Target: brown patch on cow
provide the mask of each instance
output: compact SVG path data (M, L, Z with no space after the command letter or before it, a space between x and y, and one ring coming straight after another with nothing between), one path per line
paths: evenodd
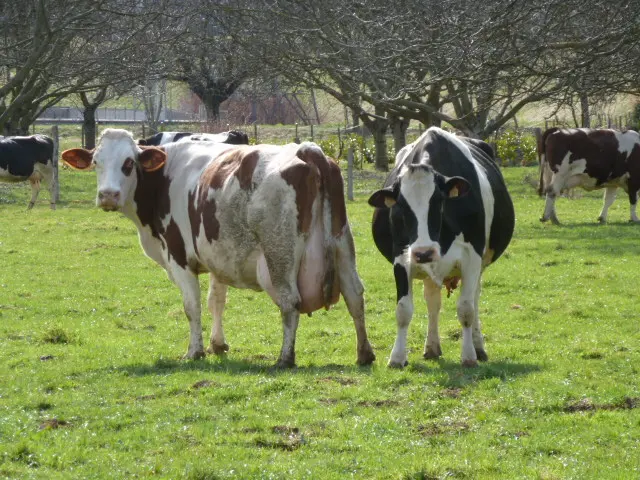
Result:
M343 181L339 166L332 160L324 156L319 148L300 148L296 155L306 163L315 165L318 169L320 173L321 183L321 188L324 194L324 198L328 199L331 211L332 229L332 235L337 238L341 236L347 223L346 207Z
M129 177L131 174L134 168L135 164L134 160L131 158L127 158L124 163L121 169L122 173L126 176Z
M188 192L188 213L191 227L193 244L196 255L198 254L196 239L200 230L201 224L203 224L205 236L210 243L219 238L220 225L216 217L216 201L212 198L208 199L208 187L204 186L198 191Z
M461 278L462 277L456 276L452 276L454 277L446 277L443 281L443 285L446 287L447 291L447 297L448 299L451 295L452 291L456 289Z
M235 176L238 180L240 188L244 190L251 190L253 174L260 157L259 150L249 147L238 147L225 152L207 167L203 173L200 182L201 185L206 185L211 188L216 189L220 189L231 176Z
M164 236L168 250L169 258L173 257L176 263L183 268L187 267L186 249L184 240L177 224L172 216L164 232Z
M318 194L319 180L317 169L312 166L305 163L297 163L288 166L280 172L283 179L295 190L296 196L296 204L298 212L298 231L308 233L310 229L312 218L312 209L313 203Z

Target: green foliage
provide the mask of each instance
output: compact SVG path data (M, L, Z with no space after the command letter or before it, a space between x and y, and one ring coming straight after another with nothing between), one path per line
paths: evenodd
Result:
M538 164L536 139L535 136L518 130L505 130L496 140L496 154L503 165L514 166L514 165L523 166L529 166Z
M634 124L636 128L640 130L640 101L635 104L632 115L632 121Z
M229 354L196 361L180 360L187 347L188 329L179 292L163 271L141 252L134 225L120 214L109 214L95 208L95 173L61 170L61 201L56 211L49 210L46 190L33 210L25 212L30 187L15 183L0 193L0 478L326 478L467 478L498 479L531 478L633 478L639 466L640 388L637 382L640 348L637 326L637 272L631 260L640 256L638 225L628 224L628 206L622 197L611 208L609 225L595 225L602 198L599 190L556 201L561 227L538 222L544 204L524 178L535 174L536 167L503 169L517 210L516 236L503 256L485 271L479 309L490 359L473 370L460 367L460 325L455 316L457 291L443 301L440 329L444 355L438 362L421 359L427 320L419 282L414 283L415 312L408 335L409 366L402 371L385 367L396 333L395 309L396 297L392 267L378 252L370 236L371 209L365 201L386 176L366 167L356 175L355 200L347 205L365 291L368 330L378 358L371 367L356 367L355 332L344 303L301 319L296 343L298 368L286 371L273 369L282 339L281 317L266 293L230 288L224 323ZM207 339L210 321L206 305L207 277L202 277L203 331Z

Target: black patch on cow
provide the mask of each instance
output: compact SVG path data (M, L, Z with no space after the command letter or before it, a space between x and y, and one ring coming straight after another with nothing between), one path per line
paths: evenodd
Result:
M36 134L38 135L0 138L0 168L7 171L14 177L21 179L26 179L33 174L35 164L40 163L44 165L53 160L53 140L45 135Z
M399 264L394 264L394 275L396 284L397 292L397 302L409 293L409 278L408 273L405 267Z
M243 145L249 145L249 139L247 134L243 132L235 130L230 130L227 134L227 139L223 142L228 144Z
M196 239L200 230L200 226L204 224L204 231L206 239L211 243L219 238L220 225L215 215L217 207L214 198L208 199L208 186L200 186L198 190L188 192L188 214L191 227L193 245L197 256L198 254Z
M135 165L135 163L133 159L129 158L127 158L124 163L121 170L126 177L130 176L132 172Z
M142 225L150 227L152 235L159 239L164 232L162 221L170 212L171 200L169 194L170 179L164 175L165 166L155 171L149 172L145 171L140 168L136 168L137 180L137 185L134 194L134 200L137 208L136 213Z

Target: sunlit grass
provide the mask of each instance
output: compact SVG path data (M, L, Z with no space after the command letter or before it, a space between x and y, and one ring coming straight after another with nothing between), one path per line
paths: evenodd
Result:
M609 225L596 225L602 195L597 192L559 199L557 208L562 227L539 223L543 204L524 177L535 176L535 169L505 169L517 212L516 234L505 256L485 271L480 311L490 360L476 369L461 369L459 325L455 317L455 294L444 300L441 329L444 357L438 362L421 360L427 314L418 294L409 342L409 366L401 371L385 368L395 334L395 290L391 268L376 250L370 236L370 209L365 200L383 177L369 173L356 184L356 201L348 205L358 256L358 268L366 287L368 330L378 358L372 367L357 368L354 330L344 304L302 318L297 341L298 368L290 371L273 370L282 336L278 311L263 293L230 289L224 330L231 348L227 356L192 362L180 360L187 347L188 329L178 291L160 268L142 254L133 225L118 214L107 214L94 207L95 175L61 170L61 201L57 211L49 210L46 190L33 211L25 211L30 189L21 184L0 189L0 476L12 478L120 478L143 477L204 479L223 478L504 478L640 478L639 338L637 297L640 245L640 226L627 224L628 202L623 194L611 208ZM204 315L205 336L210 322Z

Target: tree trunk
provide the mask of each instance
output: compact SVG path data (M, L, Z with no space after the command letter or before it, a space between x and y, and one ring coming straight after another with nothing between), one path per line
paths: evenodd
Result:
M396 116L390 115L390 124L394 139L394 148L396 155L406 144L406 132L409 125L409 120L402 118Z
M389 171L389 165L387 153L387 142L386 135L389 124L389 120L380 117L384 116L384 112L380 107L375 107L377 118L373 118L363 115L360 119L371 132L374 139L375 151L375 169L381 171Z
M84 148L89 149L95 148L96 142L96 112L99 105L93 105L89 106L85 106L83 113L83 122L82 127L84 135Z
M581 122L583 128L590 128L591 124L590 123L590 118L589 99L587 94L581 91L579 94L581 109Z

